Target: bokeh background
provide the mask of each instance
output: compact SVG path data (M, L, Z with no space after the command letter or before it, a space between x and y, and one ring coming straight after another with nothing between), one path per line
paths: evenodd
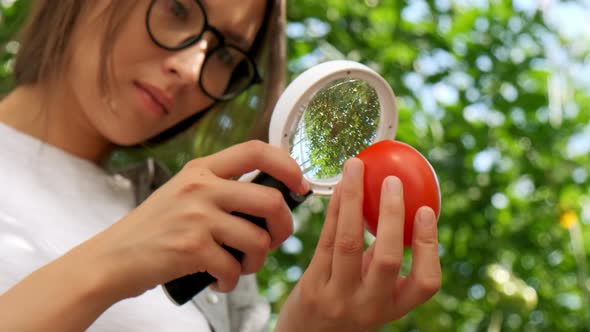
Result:
M444 276L442 289L433 299L399 321L384 327L382 331L590 331L590 280L588 274L588 248L590 220L590 52L590 1L520 0L416 0L412 1L380 0L288 0L288 47L290 79L312 65L331 59L350 59L369 65L385 77L398 97L400 115L397 139L410 144L423 153L436 169L442 189L442 212L439 223L440 253ZM293 213L297 231L281 248L270 256L263 270L258 274L261 290L271 303L275 317L289 292L305 269L312 255L323 222L326 200L313 198ZM215 151L243 140L253 125L251 113L238 106L207 117L196 130L162 147L115 153L112 165L122 165L147 156L155 156L176 171L189 159ZM7 92L11 86L11 59L19 47L13 38L27 12L30 0L1 0L0 5L0 92Z

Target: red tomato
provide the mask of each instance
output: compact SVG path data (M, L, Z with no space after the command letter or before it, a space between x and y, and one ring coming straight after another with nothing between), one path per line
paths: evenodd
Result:
M376 143L366 148L356 156L364 162L365 167L364 182L364 198L363 213L366 220L366 227L375 236L377 231L382 184L385 178L392 175L398 177L403 185L405 213L404 230L404 246L408 247L412 244L413 224L417 210L423 206L430 206L438 217L440 209L440 191L436 174L429 162L415 149L409 145L398 141L385 140Z

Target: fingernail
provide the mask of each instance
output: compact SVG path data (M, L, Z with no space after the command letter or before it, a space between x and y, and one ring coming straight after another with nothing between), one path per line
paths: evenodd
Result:
M435 217L434 212L431 208L427 207L422 207L417 211L418 217L417 223L418 222L425 226L429 226L435 223L436 215Z
M345 175L351 177L360 177L362 173L362 168L363 166L362 161L356 158L352 158L346 163L345 168Z
M387 192L396 195L400 195L402 192L402 184L400 179L394 176L388 176L385 180L385 188Z

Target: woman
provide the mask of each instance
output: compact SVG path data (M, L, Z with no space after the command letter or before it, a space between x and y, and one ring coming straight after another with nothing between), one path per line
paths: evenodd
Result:
M309 188L294 160L284 151L255 140L192 161L136 207L134 197L137 185L126 181L116 181L99 166L114 148L162 140L184 129L213 106L233 98L259 80L253 55L282 31L275 29L283 4L279 1L249 0L235 1L163 0L120 1L42 0L35 3L15 64L16 87L0 104L0 306L0 331L262 331L269 308L260 302L252 274L261 268L268 252L278 247L293 231L290 212L277 190L230 179L258 168L281 180L294 192L305 193ZM395 177L385 180L380 226L375 243L363 254L362 191L363 163L354 158L346 162L343 179L331 201L314 258L281 310L276 331L365 331L399 318L432 296L441 285L434 213L428 207L419 210L415 231L412 272L406 277L398 276L402 257L403 203L401 183ZM211 274L219 281L192 301L197 305L173 306L157 285L202 270ZM232 210L266 218L269 232L230 214ZM265 71L266 87L280 87L280 76L273 69ZM245 253L241 264L222 248L222 243ZM271 105L277 94L266 90ZM273 56L262 56L273 65Z

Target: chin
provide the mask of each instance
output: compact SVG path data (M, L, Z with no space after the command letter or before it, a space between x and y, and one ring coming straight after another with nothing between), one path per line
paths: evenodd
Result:
M100 134L109 142L114 145L124 147L133 147L145 142L152 136L158 133L154 128L150 130L145 130L147 129L137 123L134 126L133 121L126 121L118 120L120 121L110 123L110 125L101 125L99 129Z
M110 142L115 145L123 147L132 147L145 142L147 138L143 135L133 135L133 133L122 133L118 135L114 134L105 135L105 138Z

